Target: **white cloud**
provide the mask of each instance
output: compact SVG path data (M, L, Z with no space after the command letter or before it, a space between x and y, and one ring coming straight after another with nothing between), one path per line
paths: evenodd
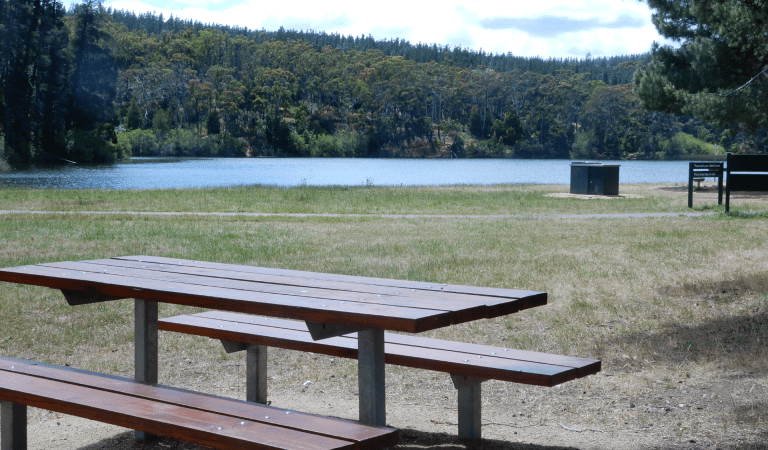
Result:
M291 2L266 2L262 0L243 0L236 2L221 0L151 0L153 4L132 0L116 0L105 6L137 12L150 11L206 23L217 23L247 27L253 29L276 29L281 26L291 29L308 29L358 36L370 34L377 39L405 39L413 43L419 42L462 47L498 53L511 52L516 55L550 57L583 57L590 52L594 57L647 52L654 40L662 41L650 21L651 12L644 2L607 0L546 0L522 2L499 2L495 0L453 0L422 2L407 0L392 0L373 6L364 2L348 0L295 0Z

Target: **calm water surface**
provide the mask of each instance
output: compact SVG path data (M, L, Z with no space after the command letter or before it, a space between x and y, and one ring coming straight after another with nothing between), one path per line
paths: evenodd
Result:
M303 185L322 186L357 186L369 184L379 186L531 184L570 184L570 160L446 159L308 159L261 158L241 159L207 158L174 159L134 158L130 162L110 165L73 165L37 168L0 173L0 186L75 189L138 189L216 187L247 185L262 185L287 187ZM620 166L620 183L687 182L688 161L597 161Z

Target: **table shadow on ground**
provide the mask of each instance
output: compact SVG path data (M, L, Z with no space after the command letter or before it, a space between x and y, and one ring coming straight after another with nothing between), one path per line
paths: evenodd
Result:
M400 443L393 449L404 450L578 450L572 447L538 445L531 443L520 443L489 439L483 439L476 441L459 439L457 436L444 433L433 433L414 430L400 430ZM197 445L169 438L159 438L148 441L143 441L135 439L132 431L127 431L98 442L81 447L78 450L169 450L194 450L206 448Z

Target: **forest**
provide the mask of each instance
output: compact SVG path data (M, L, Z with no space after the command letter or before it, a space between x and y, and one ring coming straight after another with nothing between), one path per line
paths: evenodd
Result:
M737 126L716 129L694 118L645 109L633 89L633 75L650 60L650 53L607 58L557 59L529 58L427 44L295 30L252 30L103 8L99 2L91 1L66 8L55 0L0 0L0 55L3 59L0 87L0 121L4 159L13 164L82 162L109 162L133 156L447 157L637 159L671 159L692 155L764 147L768 137L765 129L746 133Z

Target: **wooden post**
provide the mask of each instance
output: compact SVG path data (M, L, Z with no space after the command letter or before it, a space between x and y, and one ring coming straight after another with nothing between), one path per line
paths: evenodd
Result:
M693 207L693 173L694 163L689 163L688 189L688 207L691 208Z
M729 212L730 196L730 185L729 181L731 177L730 171L732 166L731 159L732 155L729 151L727 154L727 165L725 170L726 174L726 181L725 194L726 198L725 203L725 212L727 213Z

